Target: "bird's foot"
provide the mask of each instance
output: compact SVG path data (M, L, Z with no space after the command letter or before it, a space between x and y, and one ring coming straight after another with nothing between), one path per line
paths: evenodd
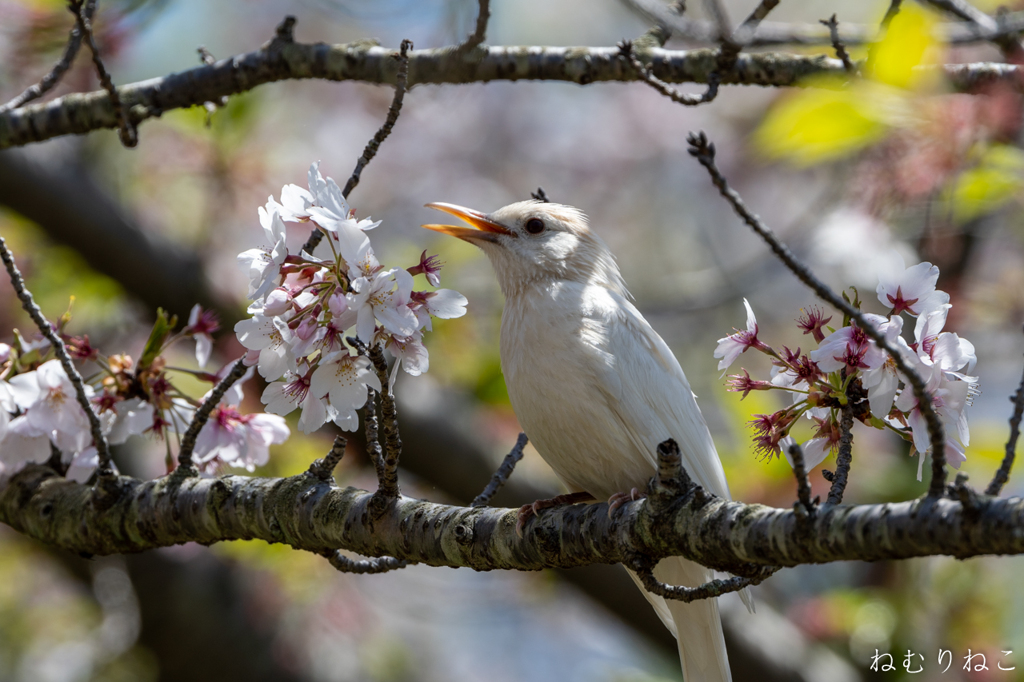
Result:
M646 498L648 493L639 491L635 486L628 492L619 492L612 495L608 501L608 518L612 518L614 512L627 503L633 501Z
M550 508L579 503L595 501L595 498L590 493L584 492L576 492L556 496L549 499L542 499L521 507L517 515L516 532L517 536L521 538L526 524L530 518L537 515L541 510Z

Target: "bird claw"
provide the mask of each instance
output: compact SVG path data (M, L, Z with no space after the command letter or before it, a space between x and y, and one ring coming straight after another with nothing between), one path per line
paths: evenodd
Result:
M612 518L615 511L629 502L646 498L647 494L634 487L628 492L619 492L612 495L608 501L608 518Z
M522 538L525 526L529 519L538 515L541 510L556 507L594 501L596 499L590 493L582 492L575 492L556 496L549 499L542 499L522 506L517 513L516 531L517 537Z

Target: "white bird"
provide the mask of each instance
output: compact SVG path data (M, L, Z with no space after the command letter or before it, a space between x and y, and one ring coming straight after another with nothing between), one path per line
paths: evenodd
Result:
M725 475L709 432L684 373L672 352L632 303L611 251L588 227L586 217L575 207L523 200L488 214L447 203L431 203L426 206L460 217L473 227L430 224L422 227L463 239L481 248L494 266L505 299L500 336L501 365L515 414L534 447L577 500L589 495L602 500L636 488L643 490L657 468L656 445L673 437L682 451L683 464L690 476L715 495L729 497ZM732 680L716 599L685 603L643 593L676 638L686 682L720 682ZM660 560L653 573L661 582L695 587L714 578L712 571L686 559L675 557Z

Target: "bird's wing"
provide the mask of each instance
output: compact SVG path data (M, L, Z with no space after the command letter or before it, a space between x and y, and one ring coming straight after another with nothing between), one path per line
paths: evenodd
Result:
M687 472L700 484L716 495L729 497L728 485L710 433L697 405L694 394L678 362L667 345L632 304L624 298L613 294L617 300L596 323L603 326L603 356L611 360L596 363L603 379L599 384L606 394L610 407L637 450L637 455L649 460L656 470L656 446L670 436L678 443Z

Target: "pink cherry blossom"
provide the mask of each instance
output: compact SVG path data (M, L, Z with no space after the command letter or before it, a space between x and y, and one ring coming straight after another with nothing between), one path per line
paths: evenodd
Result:
M253 300L261 298L275 286L281 267L288 255L285 239L285 227L277 210L269 212L263 207L259 207L259 216L267 241L266 245L245 251L238 255L238 265L249 278L249 298Z
M214 311L204 309L200 304L196 304L191 310L188 325L182 330L185 334L193 337L196 342L196 357L200 368L204 368L209 360L212 351L213 343L212 334L220 329L219 319Z
M322 399L323 395L317 395L310 390L310 375L302 376L290 372L285 375L285 381L279 381L269 384L260 397L268 412L283 416L288 414L298 408L302 410L298 424L300 429L307 434L317 430L330 418L332 413Z
M37 370L12 377L9 383L11 395L24 414L12 420L8 428L15 433L26 438L46 436L64 452L78 452L88 446L92 438L88 419L77 399L74 387L58 360L54 359L41 364ZM87 386L87 396L91 398L92 388Z
M762 349L764 345L757 339L758 327L753 311L747 300L743 298L743 303L747 313L746 331L739 331L735 334L718 340L718 345L712 357L722 358L718 366L719 370L725 370L744 352L751 347Z
M893 316L905 311L914 317L948 303L950 297L944 292L936 290L935 286L939 275L939 268L925 261L906 269L902 256L897 255L897 265L879 275L879 283L876 290L878 297L882 304L893 309Z
M277 415L257 413L241 415L236 405L222 404L214 410L198 435L193 453L202 469L212 474L220 464L225 464L253 471L255 467L265 465L269 459L269 445L282 443L289 437L290 431L283 417Z
M326 395L335 411L334 421L342 430L354 431L358 426L358 418L355 411L365 404L367 397L367 387L381 392L381 385L375 372L371 369L369 360L364 357L351 355L346 348L326 356L313 373L310 383L310 390L317 395Z

